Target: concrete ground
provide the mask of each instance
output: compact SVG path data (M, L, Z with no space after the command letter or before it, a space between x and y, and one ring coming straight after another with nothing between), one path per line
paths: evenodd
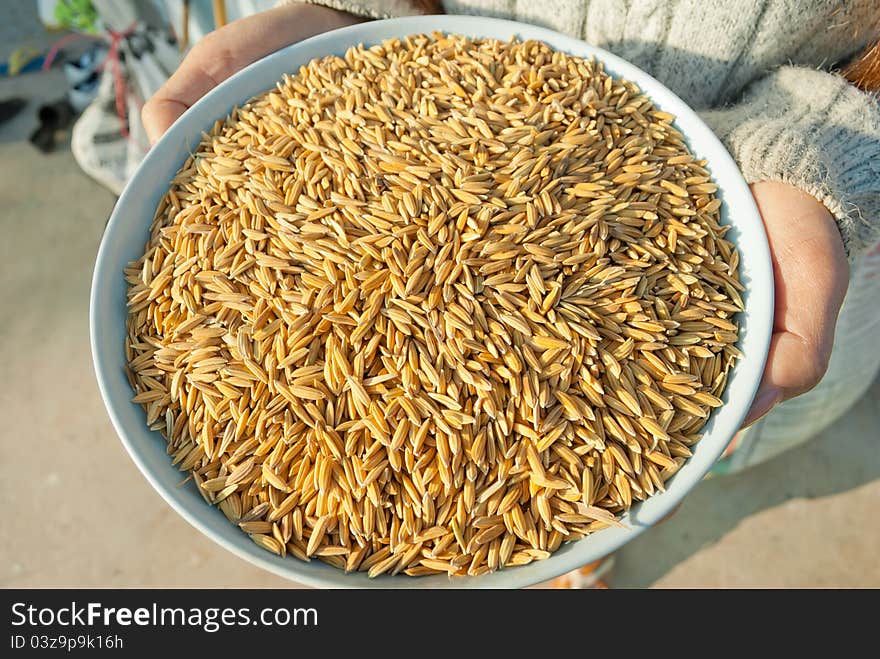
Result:
M63 85L56 73L0 80L0 99L23 93L34 99L22 116L0 127L0 329L0 419L0 498L6 511L0 531L0 587L83 586L285 587L292 584L258 569L219 548L179 518L146 483L117 440L101 402L92 370L88 341L88 295L93 262L104 225L115 198L82 174L67 149L43 156L26 143L38 101L55 99ZM688 497L675 518L638 538L619 553L614 585L629 587L880 587L880 524L880 455L877 426L880 419L880 383L876 383L864 399L834 427L795 452L777 458L746 473L705 481Z

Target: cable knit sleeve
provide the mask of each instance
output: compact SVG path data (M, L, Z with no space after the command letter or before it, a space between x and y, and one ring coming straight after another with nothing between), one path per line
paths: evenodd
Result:
M729 107L701 112L703 118L723 141L739 165L747 181L773 180L785 182L806 191L824 204L836 218L850 261L880 239L880 105L875 97L862 92L837 75L807 68L784 66L748 86L740 102Z

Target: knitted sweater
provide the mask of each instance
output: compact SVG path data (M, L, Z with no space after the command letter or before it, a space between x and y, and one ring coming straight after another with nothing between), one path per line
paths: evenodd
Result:
M880 105L873 96L863 93L832 71L865 46L880 18L880 7L875 0L616 0L442 0L446 13L475 14L507 18L549 27L607 49L652 74L694 108L723 141L739 165L747 181L780 180L803 189L822 202L835 216L851 260L880 239ZM414 0L306 0L367 17L382 18L420 13Z

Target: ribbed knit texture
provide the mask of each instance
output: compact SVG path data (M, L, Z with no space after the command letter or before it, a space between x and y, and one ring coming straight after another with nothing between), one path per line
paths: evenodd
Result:
M880 108L875 98L856 89L832 71L866 44L880 16L880 3L870 0L545 0L443 0L446 13L496 16L542 25L579 38L617 54L653 75L689 103L718 134L739 164L747 181L780 180L801 188L820 200L836 217L847 252L852 260L880 239ZM417 14L419 10L408 0L307 0L363 16L379 18Z

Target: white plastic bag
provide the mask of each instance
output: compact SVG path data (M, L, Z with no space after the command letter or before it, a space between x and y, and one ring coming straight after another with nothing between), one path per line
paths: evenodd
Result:
M128 177L132 171L132 161L129 156L130 145L128 125L123 131L122 122L116 111L114 79L109 67L103 71L96 98L86 109L74 125L71 136L71 150L75 159L83 171L116 194L120 194ZM127 107L131 108L133 103L126 98Z

